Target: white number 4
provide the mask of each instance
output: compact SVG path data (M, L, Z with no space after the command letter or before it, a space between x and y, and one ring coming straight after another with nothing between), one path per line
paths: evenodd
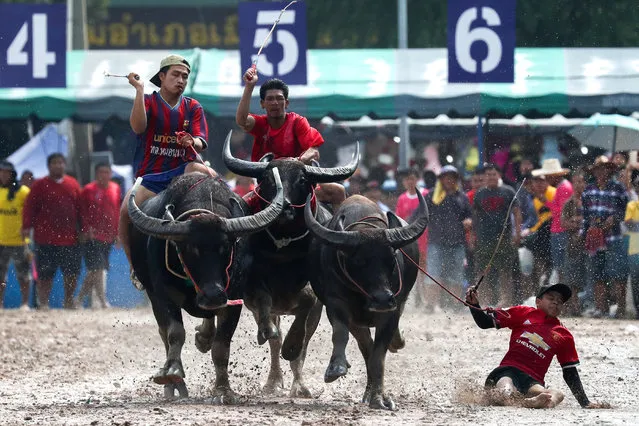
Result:
M38 79L46 79L48 76L48 66L56 64L56 56L55 52L49 52L47 44L47 15L39 13L32 15L32 77ZM24 51L26 45L28 40L28 22L24 22L19 31L7 49L7 65L29 65L28 53Z
M498 35L490 27L500 26L501 22L500 17L494 9L489 7L481 7L482 16L488 26L486 27L478 27L471 29L471 25L477 18L477 8L473 7L464 11L460 16L456 24L455 35L455 52L457 61L462 69L473 74L477 73L477 64L471 55L471 45L477 41L483 41L487 47L487 57L481 61L481 73L487 73L492 71L499 65L502 55L502 44Z

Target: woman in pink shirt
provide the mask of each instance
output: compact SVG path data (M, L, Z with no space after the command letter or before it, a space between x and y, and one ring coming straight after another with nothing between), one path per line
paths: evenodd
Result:
M566 254L566 250L568 243L568 236L561 224L561 214L564 204L572 197L573 191L572 184L566 177L570 171L561 167L561 162L557 159L552 158L544 160L541 169L537 169L532 172L533 176L544 176L549 185L556 188L556 192L555 197L551 200L540 200L550 209L552 216L550 231L551 233L551 248L552 268L559 273L559 281L563 283L563 265Z
M414 169L409 169L399 173L403 175L402 180L402 184L405 190L399 197L396 204L396 215L405 220L408 221L418 206L419 202L417 196L417 184L419 177L418 171ZM429 298L425 291L423 283L424 277L420 271L417 282L418 294L418 301L427 306L435 299ZM420 266L425 270L427 243L427 237L428 229L427 229L418 240L418 244L420 253ZM424 197L428 194L428 189L421 189L421 192Z

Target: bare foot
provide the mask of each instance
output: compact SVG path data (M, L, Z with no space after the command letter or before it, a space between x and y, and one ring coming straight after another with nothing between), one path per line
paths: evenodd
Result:
M549 393L541 393L533 397L527 398L524 399L522 405L527 408L551 408L555 406L552 400L552 395Z

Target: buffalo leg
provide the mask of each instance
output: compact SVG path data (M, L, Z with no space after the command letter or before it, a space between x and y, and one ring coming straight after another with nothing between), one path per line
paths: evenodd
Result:
M327 315L332 327L332 338L333 348L329 364L325 372L324 379L326 383L332 382L348 373L349 364L346 358L345 351L349 338L349 330L347 324L350 322L347 315L340 313L335 309L332 309L327 306Z
M231 389L228 373L228 369L231 341L240 318L241 306L233 306L218 310L217 321L217 326L214 332L212 347L212 359L215 366L216 381L215 379L214 401L219 403L228 405L237 404L241 397Z
M399 314L393 315L384 325L376 329L375 338L372 352L367 362L367 389L363 399L366 403L368 400L370 408L395 410L395 403L390 397L384 393L384 383L385 361L386 354L391 341L397 329L399 321Z
M310 391L304 383L303 374L303 368L310 340L317 328L321 318L322 310L323 306L319 300L315 299L315 302L306 319L305 328L305 336L302 348L298 357L294 360L290 362L291 369L293 374L293 381L291 386L290 395L292 397L298 397L309 398L312 396ZM284 344L286 345L286 340Z
M166 360L164 365L153 377L153 381L158 384L169 385L175 385L170 387L165 386L165 397L169 393L169 389L173 388L178 391L181 397L188 397L188 392L185 385L180 385L184 380L185 375L181 360L181 352L185 339L185 332L183 324L181 311L179 307L172 305L166 305L159 303L154 296L152 300L153 311L159 328L159 333L164 343L166 354Z
M211 348L215 335L215 317L210 318L206 318L202 320L202 324L195 327L196 332L195 337L195 343L196 347L200 352L204 353L208 352Z
M317 299L310 286L306 286L300 293L298 301L298 305L294 312L295 318L287 334L282 347L282 357L288 361L293 361L299 358L302 349L306 340L307 331L307 327L309 323L309 316L317 301Z
M256 319L258 326L258 332L257 339L259 345L263 345L267 340L280 338L279 335L279 327L274 322L272 318L272 297L267 292L260 290L256 290L255 303L257 314Z
M280 361L280 353L282 346L282 341L281 334L277 332L277 337L268 340L269 344L270 357L271 359L269 373L267 379L267 381L262 390L263 393L270 395L280 393L284 386L283 377L283 373ZM279 331L280 321L279 316L274 316L268 319L277 327ZM259 318L254 314L257 322Z

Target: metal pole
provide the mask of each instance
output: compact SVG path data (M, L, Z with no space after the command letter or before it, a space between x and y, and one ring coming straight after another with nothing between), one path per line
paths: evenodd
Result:
M71 127L69 146L68 162L77 173L78 181L82 184L88 183L91 179L91 154L93 150L93 131L91 123L80 123L73 121ZM68 24L67 46L72 50L88 50L87 17L86 0L67 0Z
M478 156L479 160L478 167L482 167L483 165L484 144L483 141L483 118L480 114L478 117L477 128L477 140Z
M409 163L410 155L410 134L407 115L403 115L400 119L399 130L400 143L399 144L399 168L407 168ZM398 7L398 47L400 51L407 48L408 30L407 7L407 0L398 0L397 9Z

